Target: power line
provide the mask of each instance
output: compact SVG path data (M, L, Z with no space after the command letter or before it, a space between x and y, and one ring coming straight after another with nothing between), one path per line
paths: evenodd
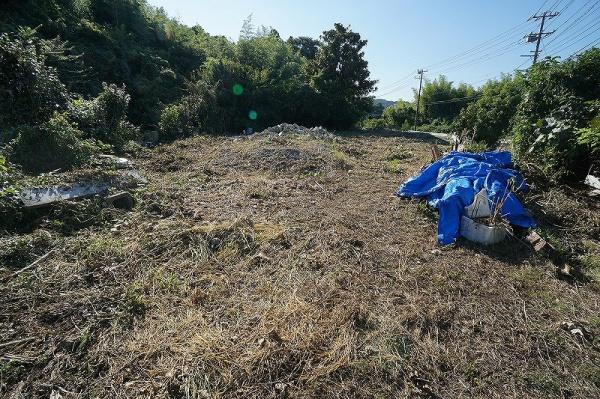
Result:
M595 45L596 44L600 44L600 38L597 39L583 47L576 51L573 55L577 55L581 53L586 50L586 49Z
M438 104L444 104L458 102L468 101L468 100L477 98L481 96L481 94L477 94L475 95L458 98L454 98L446 100L442 100L438 101L428 102L427 105Z
M520 43L520 40L515 42L514 34L524 26L528 24L529 20L512 27L477 45L471 48L437 62L429 65L428 68L441 66L442 71L446 71L458 68L478 62L485 62L489 60L508 53L509 49ZM403 89L410 86L410 75L408 75L380 89L385 91L379 95L384 96ZM556 0L552 6L552 8L559 6L563 0ZM548 0L545 0L535 14L537 14L545 6ZM564 11L574 0L570 0L563 8Z
M584 39L590 36L599 31L600 31L600 25L598 28L586 35L576 40L571 42L564 46L554 51L557 52L557 53L566 49L575 44L580 42Z
M573 40L574 39L586 33L593 28L599 25L600 25L600 20L593 24L589 25L569 36L568 36L554 45L554 48L560 47L566 43Z
M560 29L566 24L574 17L578 15L583 9L594 0L588 0L585 4L578 9L568 18L554 29L559 31L554 38L550 39L545 45L548 46L558 39L572 28L580 21L590 16L590 12L600 3L600 0L598 0L587 9L583 13L583 14L578 17L573 21L565 28L561 30Z
M489 51L495 47L505 44L508 41L513 41L515 36L508 37L507 35L513 34L522 27L527 24L527 22L523 22L505 31L500 33L493 37L469 49L432 64L428 68L440 65L447 66L442 64L450 64L461 61L484 51ZM392 92L405 88L408 85L404 83L410 79L412 73L388 85L382 87L380 90L386 90L386 92L380 95L390 94Z

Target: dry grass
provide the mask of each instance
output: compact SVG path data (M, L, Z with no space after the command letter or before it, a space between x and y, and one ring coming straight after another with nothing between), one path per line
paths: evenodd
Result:
M392 197L398 184L430 160L429 146L413 137L350 137L324 140L289 136L280 138L240 139L197 137L142 153L137 161L150 181L148 188L135 193L139 203L132 212L114 215L114 224L85 226L67 235L52 229L1 237L15 247L0 253L2 261L18 259L19 267L52 248L56 251L35 270L7 280L0 288L0 344L27 338L31 340L0 346L0 395L7 397L48 397L54 392L66 397L156 398L373 397L600 398L599 287L595 282L558 280L553 267L514 241L488 249L465 243L438 251L435 240L435 222L419 203ZM592 266L599 251L597 230L579 231L585 226L598 226L598 212L575 199L589 220L563 230L545 223L543 227ZM559 196L531 198L543 204L554 224L566 217L552 199ZM573 322L587 331L583 337L564 329L562 322ZM7 277L18 265L5 263Z

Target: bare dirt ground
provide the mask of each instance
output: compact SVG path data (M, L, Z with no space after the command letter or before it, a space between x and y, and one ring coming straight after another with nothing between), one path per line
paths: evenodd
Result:
M487 249L461 241L450 249L436 246L436 216L419 201L401 200L392 196L400 183L430 161L429 145L421 135L350 136L318 139L299 136L238 138L196 137L140 152L135 160L150 184L134 193L138 203L131 212L104 209L85 217L76 212L93 208L94 200L53 210L29 230L2 235L0 302L0 396L8 398L279 398L379 398L402 397L445 398L600 398L600 285L595 281L600 251L600 214L598 207L576 195L557 190L532 195L531 203L545 230L569 251L578 255L583 274L575 280L558 279L554 266L514 240ZM14 271L51 252L34 268L13 277ZM65 225L65 215L76 221L76 229Z

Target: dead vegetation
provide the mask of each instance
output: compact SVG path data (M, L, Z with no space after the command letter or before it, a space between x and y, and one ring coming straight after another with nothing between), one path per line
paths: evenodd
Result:
M134 193L138 203L132 212L114 211L100 223L81 224L76 230L53 228L63 216L47 215L29 231L3 234L0 318L0 395L8 398L31 397L197 398L330 397L334 398L377 397L588 398L600 396L600 314L598 211L577 197L557 192L535 195L530 200L544 209L543 228L581 262L586 280L558 280L553 266L516 241L485 248L462 242L454 248L437 248L435 216L418 202L400 200L392 196L398 185L430 159L429 145L411 136L316 138L290 135L247 139L196 137L139 153L137 163L150 184ZM14 277L13 272L49 253L37 266ZM73 213L83 221L95 213L81 210ZM94 203L87 199L76 206Z

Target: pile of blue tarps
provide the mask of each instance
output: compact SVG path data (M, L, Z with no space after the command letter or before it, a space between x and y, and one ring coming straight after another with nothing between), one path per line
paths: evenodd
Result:
M500 215L514 225L526 228L535 226L535 221L523 207L517 197L508 187L509 181L513 181L513 190L517 192L526 192L528 188L521 174L512 168L512 157L510 152L502 151L494 151L477 154L462 152L451 152L428 166L419 174L408 179L397 191L397 196L406 198L421 197L426 198L429 205L439 210L438 237L438 242L443 245L452 244L459 236L461 217L464 213L464 208L473 202L476 194L486 188L493 212L495 207L505 196Z

